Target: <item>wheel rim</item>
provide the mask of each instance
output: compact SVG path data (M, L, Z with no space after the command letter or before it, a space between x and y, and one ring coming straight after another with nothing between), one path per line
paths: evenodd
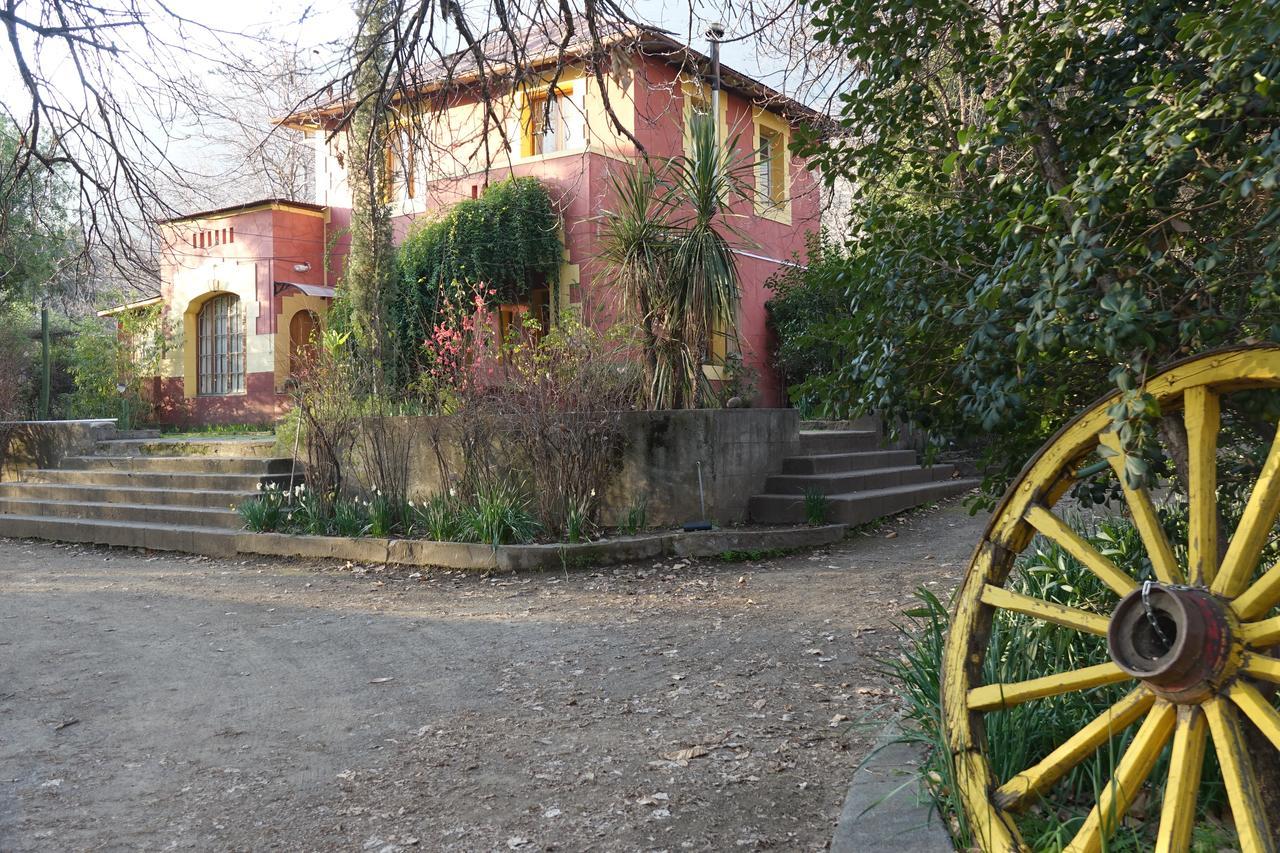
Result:
M1254 573L1280 509L1280 430L1276 436L1235 531L1218 531L1216 455L1222 393L1280 386L1280 347L1251 347L1216 352L1175 364L1146 384L1165 412L1182 411L1188 439L1188 533L1183 562L1162 530L1151 495L1119 478L1132 523L1140 536L1155 577L1141 584L1102 554L1052 510L1101 443L1110 444L1108 408L1116 402L1115 394L1101 400L1066 426L1027 464L997 507L960 590L944 657L943 690L944 728L953 755L956 786L977 843L986 851L1025 849L1014 816L1119 733L1138 727L1068 850L1100 850L1168 747L1169 771L1159 817L1157 850L1189 849L1206 751L1217 755L1242 851L1275 850L1241 725L1247 719L1280 751L1280 714L1254 683L1280 684L1280 662L1262 652L1280 643L1280 616L1267 616L1280 601L1280 563ZM1038 762L1005 780L995 778L984 746L984 716L1023 703L1125 681L1133 689ZM1108 639L1110 661L1012 684L983 684L981 677L994 614L998 609ZM1113 591L1118 602L1110 615L1076 609L1003 589L1015 562L1038 533L1061 547ZM1219 561L1218 536L1230 534L1224 557Z

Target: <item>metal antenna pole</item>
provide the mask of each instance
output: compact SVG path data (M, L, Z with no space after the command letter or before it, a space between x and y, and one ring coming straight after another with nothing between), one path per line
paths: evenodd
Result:
M709 25L706 35L710 42L710 53L712 68L712 89L711 106L713 126L715 130L715 139L718 150L722 142L720 123L720 98L721 82L720 59L720 41L726 32L723 24L716 22Z

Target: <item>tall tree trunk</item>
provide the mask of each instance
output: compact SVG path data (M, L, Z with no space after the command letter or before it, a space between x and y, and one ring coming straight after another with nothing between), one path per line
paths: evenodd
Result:
M357 103L347 134L348 173L352 199L350 242L342 283L351 311L351 323L358 347L370 363L373 382L382 384L388 341L386 315L395 280L395 262L389 204L390 177L387 170L387 114L383 81L388 69L391 10L390 0L356 0L357 27L356 46L357 65L354 76L354 96Z
M1280 753L1265 735L1243 715L1241 721L1252 760L1259 789L1274 840L1280 845ZM1189 443L1184 421L1179 414L1161 416L1159 428L1165 447L1174 463L1178 478L1184 486L1189 482ZM1219 534L1217 538L1219 565L1224 557L1230 541L1231 531L1226 527L1220 507L1217 507L1217 520ZM1274 694L1275 686L1262 683L1254 683L1268 698ZM1274 647L1270 652L1275 656Z

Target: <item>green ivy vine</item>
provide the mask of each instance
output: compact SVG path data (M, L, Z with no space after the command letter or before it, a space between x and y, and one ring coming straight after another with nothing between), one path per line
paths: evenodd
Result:
M441 318L441 306L469 303L473 294L480 293L490 305L524 300L532 286L556 286L563 252L559 217L545 185L535 178L521 176L490 185L480 197L455 204L442 218L415 227L398 249L400 281L390 305L396 362L395 371L406 384L414 380L424 338Z

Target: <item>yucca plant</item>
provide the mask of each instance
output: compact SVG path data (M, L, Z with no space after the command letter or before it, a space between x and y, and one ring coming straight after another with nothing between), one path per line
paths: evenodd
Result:
M640 328L645 361L647 402L651 408L693 408L705 397L706 385L701 365L714 329L721 329L731 341L736 341L736 315L741 286L732 245L748 242L731 223L730 203L750 198L745 176L751 161L736 154L736 143L722 146L710 116L695 112L690 125L690 153L663 160L649 158L610 177L616 207L602 214L603 256Z

